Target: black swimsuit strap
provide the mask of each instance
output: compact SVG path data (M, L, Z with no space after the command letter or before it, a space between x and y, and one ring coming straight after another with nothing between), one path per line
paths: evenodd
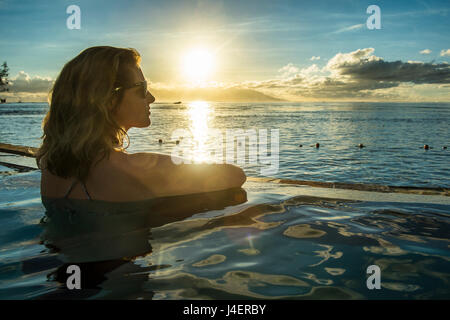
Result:
M75 185L79 180L75 180L71 185L67 192L66 193L64 197L65 198L67 198L70 193ZM89 200L91 200L91 197L87 190L87 189L84 183L83 182L81 183L84 190Z
M84 182L82 182L82 186L89 200L91 200L91 197L87 190L87 189Z
M75 180L71 185L70 187L64 196L64 198L67 198L73 188L77 182L77 180Z

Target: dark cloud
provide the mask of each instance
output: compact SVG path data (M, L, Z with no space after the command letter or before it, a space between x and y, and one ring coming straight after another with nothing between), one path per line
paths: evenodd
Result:
M400 61L388 62L383 60L373 61L366 61L362 60L356 64L343 64L335 67L341 75L348 75L354 79L358 79L376 81L403 82L410 82L418 84L423 84L450 83L450 65L442 63L438 64L415 62L404 62Z
M326 66L320 69L315 64L301 70L290 63L279 70L286 76L286 70L298 72L289 72L288 76L277 79L245 83L246 87L270 93L270 89L276 91L277 96L287 95L292 99L312 98L317 99L390 98L388 99L407 98L407 92L413 90L415 85L436 85L435 89L441 88L441 91L450 81L450 65L446 63L439 64L410 61L406 62L398 61L388 62L379 57L373 55L374 48L366 48L347 53L339 53L329 60ZM447 93L440 91L441 97Z

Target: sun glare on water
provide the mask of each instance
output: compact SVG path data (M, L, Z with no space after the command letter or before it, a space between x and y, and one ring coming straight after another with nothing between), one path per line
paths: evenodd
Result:
M208 122L212 112L210 105L204 101L192 101L188 106L188 113L190 120L190 132L191 132L194 144L194 147L192 161L199 163L210 160L206 146L209 130Z
M215 64L213 53L212 55L210 51L200 48L189 50L183 57L182 64L183 73L186 79L192 82L201 82L207 80L211 74L214 68L214 62Z

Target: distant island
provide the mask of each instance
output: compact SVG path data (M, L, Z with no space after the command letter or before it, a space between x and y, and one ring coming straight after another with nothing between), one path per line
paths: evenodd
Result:
M162 89L152 88L151 93L156 97L156 101L177 101L173 104L181 104L181 101L190 101L201 100L221 102L285 102L286 100L281 99L270 96L252 89L238 88L190 88Z

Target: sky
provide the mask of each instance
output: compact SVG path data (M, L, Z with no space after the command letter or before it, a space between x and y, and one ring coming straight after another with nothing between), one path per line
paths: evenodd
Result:
M221 101L355 101L450 102L450 1L352 1L348 0L336 1L321 0L307 1L226 0L100 1L20 1L0 0L0 20L3 26L0 39L0 62L7 61L10 68L10 92L0 94L9 98L27 101L46 101L48 91L64 64L87 47L101 45L136 48L142 56L141 67L150 84L149 88L158 101L206 99ZM69 29L66 22L73 14L65 12L71 4L80 7L80 29ZM367 22L374 12L366 13L371 4L380 8L380 29L368 29Z

